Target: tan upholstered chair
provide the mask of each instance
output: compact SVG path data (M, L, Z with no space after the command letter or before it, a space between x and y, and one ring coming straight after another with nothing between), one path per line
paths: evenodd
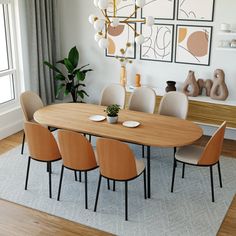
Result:
M96 212L100 188L101 181L102 177L113 180L117 181L121 181L125 182L125 220L128 220L128 181L132 180L136 178L143 173L144 181L144 197L146 200L146 173L144 161L136 159L132 151L127 144L121 142L116 140L108 139L101 139L101 138L97 140L97 149L98 161L100 170L100 174L97 191L96 199L94 209Z
M212 167L216 164L218 165L218 169L219 177L220 187L222 187L222 183L220 167L220 161L219 161L222 149L223 142L226 125L226 122L223 122L221 126L218 129L213 135L204 148L192 145L187 146L179 148L176 153L175 155L173 167L172 183L171 188L171 192L173 192L175 175L176 163L176 162L180 162L183 163L182 176L184 179L185 164L196 166L205 167L209 167L210 169L211 188L212 194L212 202L214 202L214 197L213 176L213 172Z
M63 163L61 169L61 173L59 185L57 201L58 200L59 202L62 182L63 177L64 167L71 170L77 171L84 172L85 176L85 208L87 209L88 208L87 197L87 172L95 169L98 167L94 152L92 146L86 138L82 135L73 131L59 130L58 132L58 136L59 146L62 157Z
M29 122L26 121L24 124L24 129L28 143L29 151L30 155L28 158L27 172L26 177L25 186L25 190L27 190L28 181L30 166L31 159L42 162L46 162L48 167L49 179L49 197L52 198L51 181L51 162L53 162L61 159L61 155L58 148L57 143L54 137L50 131L46 128L37 123Z
M186 119L188 111L188 98L184 93L175 91L173 91L166 93L162 98L159 106L158 113L158 114L167 116L171 116L183 119Z
M131 95L129 100L128 107L129 110L144 112L149 113L154 113L155 108L156 104L156 94L154 90L148 87L139 87L141 88L136 88ZM144 148L145 148L142 144L142 156L144 159Z
M109 85L103 89L100 100L99 104L103 106L108 106L114 104L115 104L119 105L121 109L123 109L125 104L125 89L122 85L118 84L111 84Z
M24 120L34 122L34 117L33 119L34 112L43 107L44 106L42 101L40 97L35 93L31 91L25 91L27 92L23 92L20 96L20 102L21 106L24 116ZM25 136L25 132L23 135L21 153L22 155L24 150Z

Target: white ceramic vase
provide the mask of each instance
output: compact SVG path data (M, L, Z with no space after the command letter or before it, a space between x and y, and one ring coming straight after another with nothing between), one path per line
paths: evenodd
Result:
M107 122L111 124L113 124L117 123L118 119L118 116L113 117L109 116L107 116Z

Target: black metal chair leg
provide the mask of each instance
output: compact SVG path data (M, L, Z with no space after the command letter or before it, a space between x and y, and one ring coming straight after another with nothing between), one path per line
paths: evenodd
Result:
M92 138L92 137L89 133L89 141L91 144Z
M50 169L48 161L47 164L47 172L49 172L49 167Z
M143 172L144 188L144 199L148 198L147 197L146 190L146 168Z
M174 147L174 150L173 155L175 159L175 156L177 149L178 148ZM174 167L177 167L177 161L175 164L176 166Z
M125 181L125 220L128 221L128 181Z
M114 179L113 181L113 191L115 191L116 187L116 183Z
M218 166L218 171L219 177L220 187L222 188L223 185L222 184L221 169L220 168L220 164L219 160L217 164Z
M184 178L185 170L185 163L183 163L182 170L182 178Z
M177 162L175 158L174 157L173 169L172 178L171 191L172 192L173 192L174 184L175 176L176 162Z
M60 196L62 183L64 170L64 166L62 164L61 171L60 178L58 192L57 201L61 200L60 199Z
M87 171L85 171L85 209L88 209L88 200L87 187Z
M25 137L25 132L23 135L22 142L21 154L22 156L24 151Z
M108 178L107 180L107 187L109 191L110 189L110 182Z
M51 179L51 162L49 162L49 173L48 171L49 175L49 197L52 198L52 192Z
M214 190L213 177L213 170L211 165L210 167L210 172L211 186L212 198L212 202L216 201L214 199Z
M97 190L96 198L94 208L94 212L96 212L98 199L99 195L100 188L102 176L100 174L99 178Z
M29 174L30 164L31 158L29 155L28 159L27 170L26 177L25 186L25 190L27 190L28 180Z
M145 147L146 146L142 145L142 158L146 157L145 156Z
M81 170L80 172L79 170L79 182L82 182Z
M74 173L75 181L78 181L77 176L77 172L75 170Z

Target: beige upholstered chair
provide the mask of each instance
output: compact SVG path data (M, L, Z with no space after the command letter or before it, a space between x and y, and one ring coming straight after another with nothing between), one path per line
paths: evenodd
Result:
M146 87L141 87L136 89L135 89L133 93L131 94L128 106L129 111L130 110L137 111L149 113L154 113L156 102L156 95L154 90L150 88Z
M117 181L121 181L125 182L125 220L128 220L128 181L132 180L136 178L143 173L144 181L144 197L146 200L146 173L144 161L136 159L132 151L127 144L121 142L116 140L108 139L101 139L101 138L97 140L97 149L98 161L100 170L100 174L97 191L96 199L94 209L96 212L100 188L101 181L102 177L113 180Z
M118 84L111 84L109 85L103 89L100 100L100 105L107 106L114 104L115 104L119 105L121 109L123 109L125 104L125 89L122 85Z
M61 155L57 145L57 143L54 137L50 131L46 128L37 123L29 122L26 121L24 125L24 129L28 144L30 156L28 158L27 172L26 177L25 186L25 190L27 190L28 180L30 167L30 163L31 159L42 162L46 162L48 167L49 179L49 195L50 199L52 197L51 182L51 162L53 162L61 159Z
M58 133L59 146L62 157L63 163L61 169L61 173L59 185L57 201L58 200L59 202L62 182L63 177L64 167L71 170L77 171L84 172L85 176L85 207L87 210L88 206L87 195L87 172L95 169L98 167L94 152L92 147L88 140L82 135L73 131L59 130Z
M173 167L172 183L171 188L171 192L173 192L175 175L176 163L176 162L180 162L183 163L182 176L184 179L185 164L196 166L205 167L209 167L210 169L211 188L212 194L212 202L214 202L214 197L213 176L213 172L212 167L216 164L218 165L218 169L219 177L220 187L222 187L221 173L220 168L220 161L219 161L222 149L226 124L225 120L220 127L218 129L213 135L204 148L192 145L187 146L179 148L176 153L175 155Z
M20 96L20 102L21 106L24 116L24 120L34 122L34 117L33 119L34 112L43 107L44 106L42 101L40 97L34 92L30 91L25 91L27 92L23 92ZM21 150L21 154L23 154L24 148L25 138L25 134L23 134L22 146Z
M158 113L158 114L162 115L171 116L183 119L186 119L188 111L188 98L184 93L175 91L173 91L166 93L162 98L159 106Z
M141 88L136 88L130 97L128 107L129 110L137 111L149 113L154 113L155 108L156 104L156 94L154 90L148 87L139 87ZM142 156L144 159L144 148L145 148L142 144Z

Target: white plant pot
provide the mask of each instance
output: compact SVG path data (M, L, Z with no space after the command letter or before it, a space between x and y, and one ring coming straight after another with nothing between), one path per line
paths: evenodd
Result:
M117 123L118 120L118 116L114 117L107 116L107 122L111 124L113 124Z

